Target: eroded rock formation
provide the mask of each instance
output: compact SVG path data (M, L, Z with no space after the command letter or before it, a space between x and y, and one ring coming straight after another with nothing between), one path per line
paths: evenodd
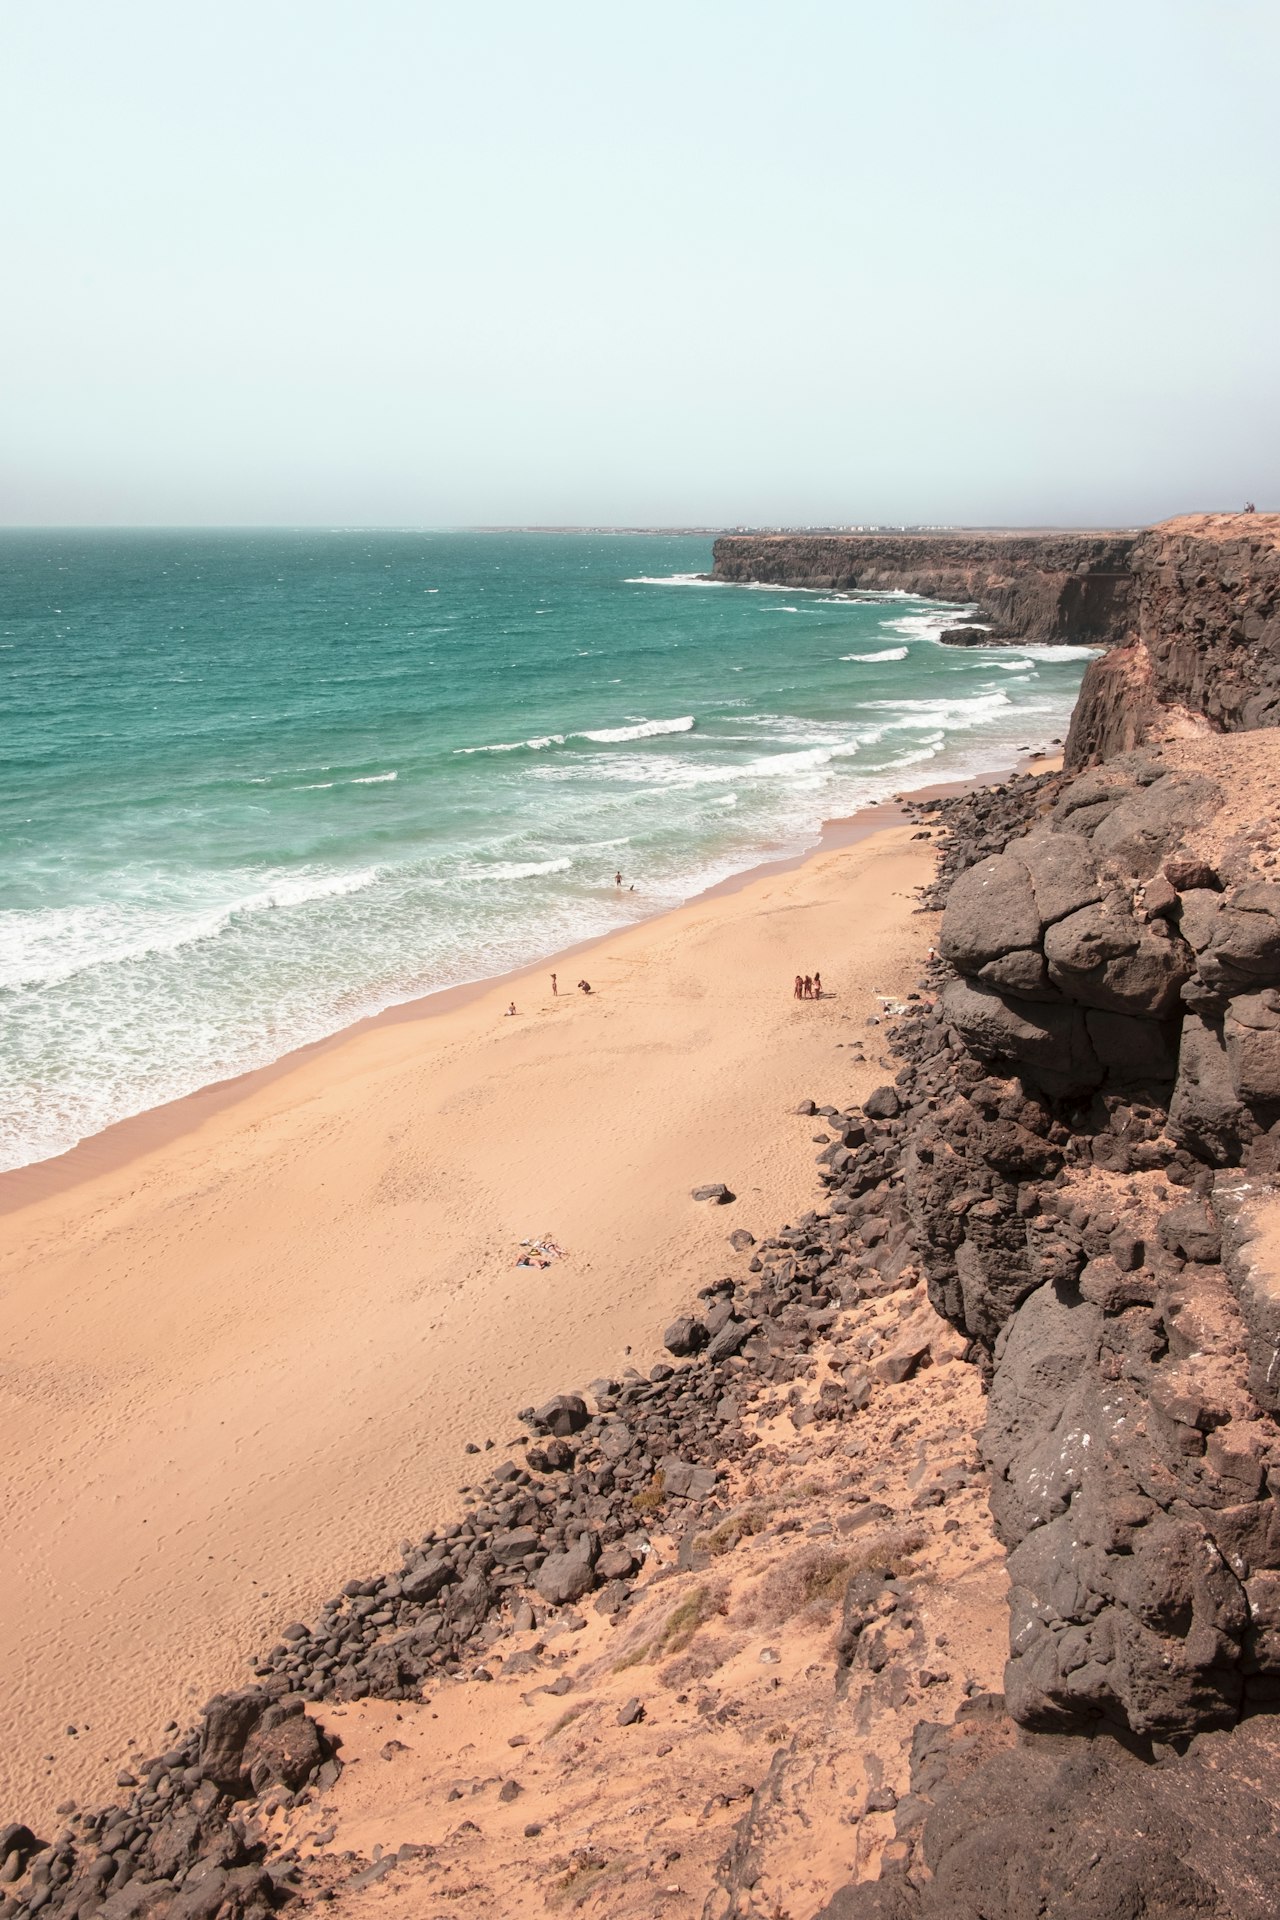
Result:
M724 535L715 542L712 578L732 582L759 582L832 589L905 591L943 600L976 604L994 632L973 635L973 639L1016 638L1028 641L1119 640L1127 632L1131 589L1128 560L1135 536L1121 533L961 534L938 535Z
M1131 628L1121 646L1089 665L1068 737L1067 766L1072 770L1103 760L1142 741L1205 727L1230 731L1274 726L1280 716L1280 515L1198 515L1174 519L1148 531L1134 542L1129 559L1133 582Z

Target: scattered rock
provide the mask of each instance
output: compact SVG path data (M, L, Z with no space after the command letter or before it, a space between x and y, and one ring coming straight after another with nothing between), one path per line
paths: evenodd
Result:
M710 1336L705 1322L692 1316L681 1316L665 1330L664 1343L668 1351L680 1358L698 1352L707 1345Z

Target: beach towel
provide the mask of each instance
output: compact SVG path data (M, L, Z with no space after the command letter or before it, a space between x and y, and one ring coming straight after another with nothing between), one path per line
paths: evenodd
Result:
M544 1269L558 1259L565 1257L565 1251L556 1240L549 1235L545 1235L540 1238L523 1240L520 1244L523 1251L515 1263L517 1267Z

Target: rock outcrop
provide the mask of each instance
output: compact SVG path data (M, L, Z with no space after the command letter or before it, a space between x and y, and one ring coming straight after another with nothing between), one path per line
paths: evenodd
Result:
M1089 664L1067 742L1066 764L1071 770L1098 763L1143 741L1203 728L1231 731L1274 726L1280 716L1280 515L1200 515L1171 520L1140 535L1128 558L1133 580L1131 627L1121 646Z
M976 604L992 631L972 634L973 639L1014 638L1030 642L1119 641L1128 630L1131 594L1129 559L1135 536L1126 533L956 534L927 535L729 535L715 541L712 578L728 582L758 582L839 590L905 591L940 600Z

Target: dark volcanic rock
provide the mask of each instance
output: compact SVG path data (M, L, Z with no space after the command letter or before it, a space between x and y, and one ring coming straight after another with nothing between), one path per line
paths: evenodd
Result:
M1158 733L1169 717L1199 716L1224 731L1274 726L1280 716L1280 518L1275 515L1198 515L1168 522L1139 535L1128 556L1133 579L1132 624L1125 643L1089 664L1067 739L1066 764L1070 771L1107 759Z
M1280 1725L1256 1719L1231 1733L1201 1735L1182 1756L1171 1752L1154 1765L1117 1741L1025 1735L999 1712L999 1700L981 1696L961 1709L950 1727L922 1722L913 1745L910 1820L898 1826L905 1839L878 1881L843 1888L821 1910L816 1920L1046 1920L1270 1920L1280 1862L1280 1824L1269 1783L1280 1760Z
M710 1337L706 1324L698 1318L683 1315L667 1328L663 1337L667 1350L678 1357L688 1356L699 1351L706 1346Z
M565 1552L549 1554L535 1575L533 1584L540 1595L553 1605L567 1605L583 1596L594 1583L597 1548L594 1537L585 1531Z
M1126 627L1130 592L1129 557L1135 538L1122 534L979 535L969 534L786 535L723 535L714 542L713 579L824 587L903 590L960 602L976 601L1001 636L1044 641L1120 638Z
M565 1393L556 1395L534 1411L533 1423L537 1431L562 1438L579 1431L586 1426L590 1416L585 1402L578 1394Z

